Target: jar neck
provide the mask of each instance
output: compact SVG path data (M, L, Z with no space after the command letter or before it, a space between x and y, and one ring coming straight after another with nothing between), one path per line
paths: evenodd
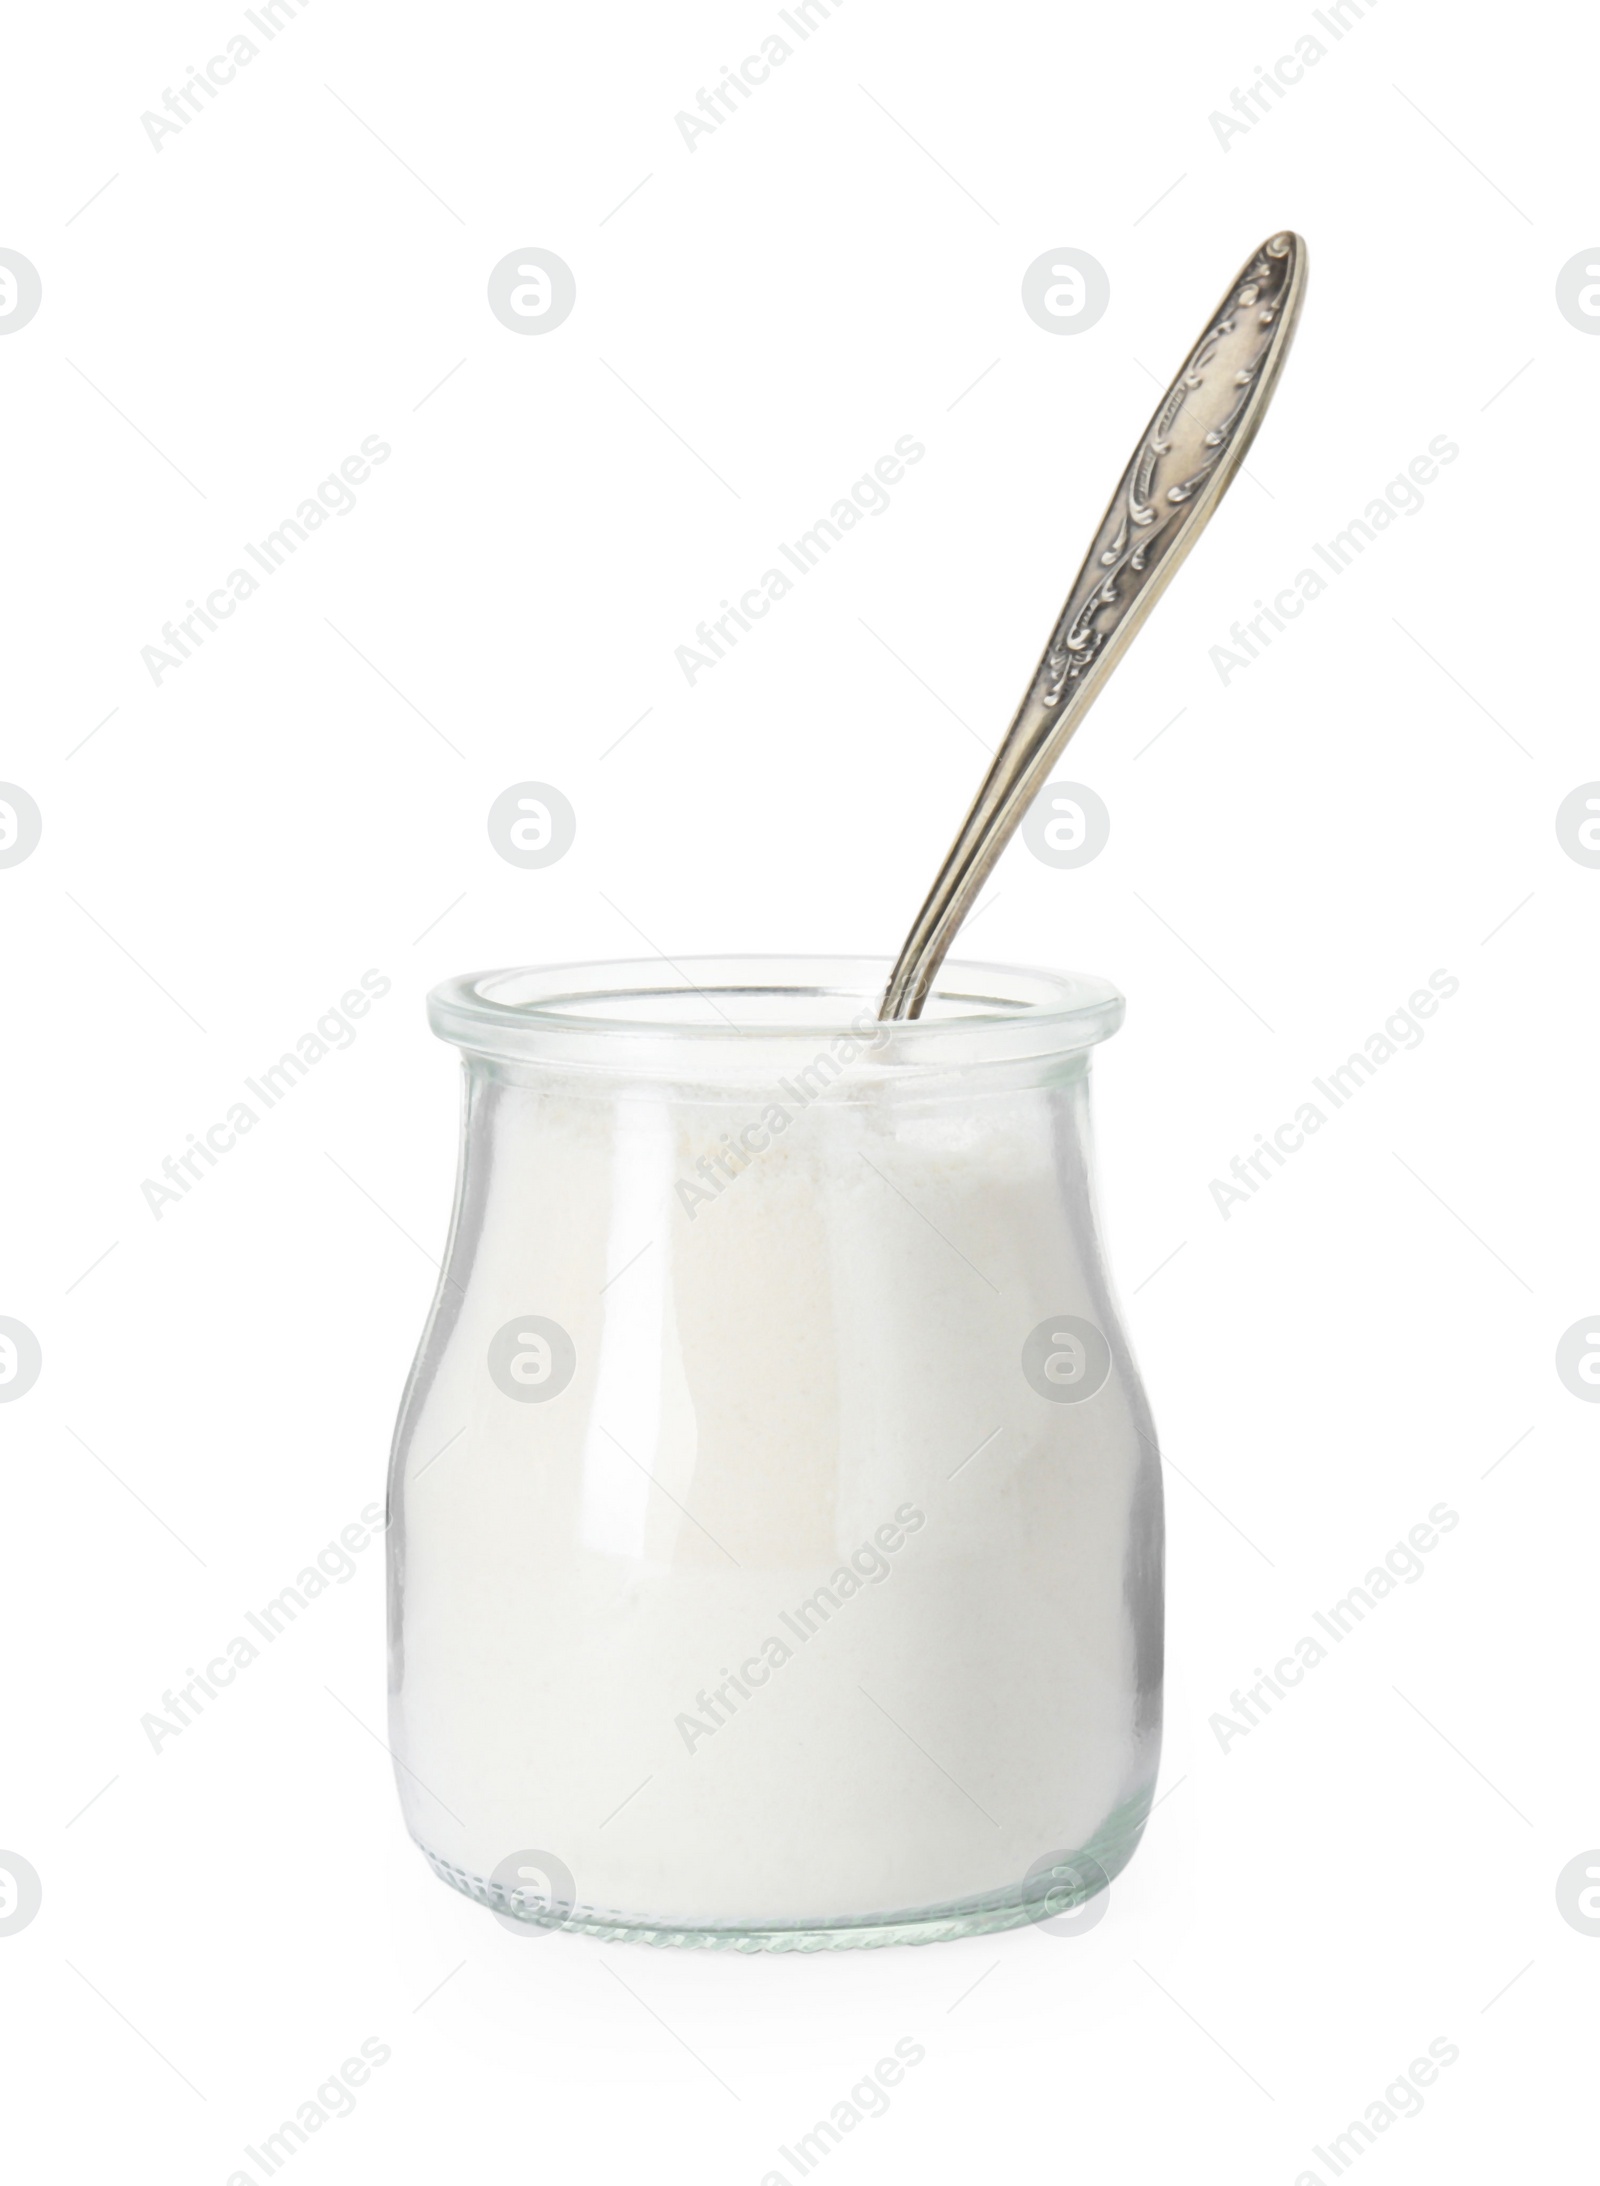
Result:
M429 997L433 1029L477 1061L511 1071L552 1071L563 1080L726 1088L731 1095L789 1084L811 1097L842 1078L857 1087L961 1082L976 1093L996 1071L1009 1078L1020 1067L1042 1078L1079 1067L1088 1050L1121 1025L1123 998L1103 979L984 964L948 965L924 1015L914 1022L881 1023L876 1014L888 961L853 958L737 957L550 967L472 974L447 982Z

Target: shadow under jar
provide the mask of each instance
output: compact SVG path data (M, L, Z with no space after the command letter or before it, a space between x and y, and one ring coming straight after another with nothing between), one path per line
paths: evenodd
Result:
M430 997L432 1027L465 1057L463 1144L448 1259L400 1413L389 1484L390 1714L400 1798L411 1833L440 1876L514 1922L670 1945L802 1950L936 1940L1044 1921L1092 1898L1132 1855L1149 1809L1160 1738L1163 1528L1157 1445L1101 1255L1087 1146L1089 1049L1121 1024L1122 998L1102 979L952 963L918 1022L876 1023L886 964L861 959L734 958L517 969L449 980Z

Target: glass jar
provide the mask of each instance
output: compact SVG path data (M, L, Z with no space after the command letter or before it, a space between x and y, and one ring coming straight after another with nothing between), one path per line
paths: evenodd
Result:
M519 1928L755 1950L928 1941L1052 1919L1093 1897L1131 1856L1149 1810L1160 1732L1163 1530L1158 1452L1099 1246L1087 1135L1089 1049L1121 1024L1122 998L1103 979L949 964L922 1020L880 1027L874 1011L889 966L859 959L726 958L498 971L449 980L429 998L432 1027L465 1056L464 1138L447 1262L399 1416L390 1483L391 1727L405 1820L436 1872Z

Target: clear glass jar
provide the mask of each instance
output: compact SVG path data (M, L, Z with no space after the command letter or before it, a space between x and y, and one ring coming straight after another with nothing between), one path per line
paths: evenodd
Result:
M1051 1918L1094 1895L1132 1854L1150 1806L1160 1732L1163 1532L1157 1446L1100 1252L1087 1142L1088 1050L1121 1023L1122 998L1102 979L950 964L923 1019L884 1028L873 1017L888 965L859 959L728 959L508 970L450 980L430 997L432 1027L465 1054L464 1136L448 1259L398 1420L390 1487L391 1727L407 1825L438 1874L528 1932L557 1927L668 1944L780 1949L935 1940Z

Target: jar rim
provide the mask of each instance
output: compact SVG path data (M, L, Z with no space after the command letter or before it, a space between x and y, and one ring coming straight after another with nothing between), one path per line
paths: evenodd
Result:
M875 1064L899 1072L910 1066L942 1068L1074 1054L1115 1033L1124 1018L1124 997L1103 977L984 962L947 962L921 1019L880 1026L875 1013L892 964L884 958L753 953L509 967L457 975L434 988L428 998L429 1021L436 1035L478 1056L580 1067L665 1071L787 1066L798 1051L849 1039Z

